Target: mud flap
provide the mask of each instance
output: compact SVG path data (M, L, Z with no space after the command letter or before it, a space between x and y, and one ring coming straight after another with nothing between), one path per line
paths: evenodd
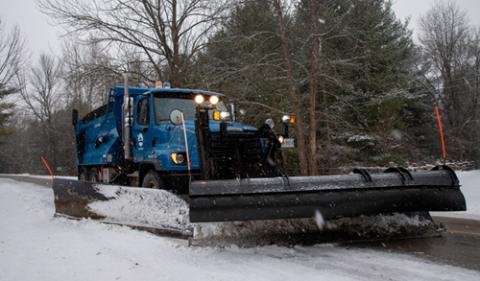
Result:
M459 181L454 171L445 166L440 166L431 171L417 172L410 172L402 168L391 168L380 174L370 174L363 170L357 170L350 175L278 178L261 178L234 180L194 181L190 187L190 222L210 222L310 218L319 213L325 219L332 219L357 216L396 213L439 211L466 211L465 199L459 188Z

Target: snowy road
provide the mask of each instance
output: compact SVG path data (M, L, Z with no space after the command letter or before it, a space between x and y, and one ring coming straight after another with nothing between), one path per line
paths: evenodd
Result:
M52 191L32 184L1 178L0 183L0 280L188 280L391 280L480 280L480 272L431 262L407 255L390 253L380 250L362 249L331 245L322 245L290 248L273 246L242 249L235 247L222 248L208 247L202 248L188 247L186 241L160 237L118 226L110 226L87 220L75 221L52 217L54 212Z

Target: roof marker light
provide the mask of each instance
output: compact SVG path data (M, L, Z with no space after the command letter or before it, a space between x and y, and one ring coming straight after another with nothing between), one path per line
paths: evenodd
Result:
M214 105L218 104L219 100L218 96L212 95L209 99L210 103L213 105Z

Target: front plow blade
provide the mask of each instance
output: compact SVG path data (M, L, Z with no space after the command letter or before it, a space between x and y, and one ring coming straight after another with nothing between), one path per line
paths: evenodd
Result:
M357 170L351 175L303 177L277 178L261 178L234 180L194 181L190 187L190 222L207 222L261 220L304 218L311 218L319 214L325 219L394 213L441 211L463 211L467 209L464 197L460 190L458 179L454 171L447 167L443 166L430 171L411 173L401 168L392 168L381 174L369 174L364 170Z

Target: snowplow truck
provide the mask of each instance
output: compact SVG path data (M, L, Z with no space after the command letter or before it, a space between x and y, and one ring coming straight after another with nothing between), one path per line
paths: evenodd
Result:
M75 130L79 181L55 179L53 186L57 213L75 217L95 216L84 211L85 203L95 200L107 200L94 189L99 183L168 190L187 201L189 208L190 223L311 218L320 213L324 219L382 214L437 211L461 211L467 209L456 173L447 166L439 166L429 171L412 172L400 167L389 168L383 173L372 174L362 169L354 169L351 174L318 176L288 176L283 168L281 149L282 143L289 136L275 132L272 119L259 128L236 122L233 107L226 107L224 94L203 90L168 88L136 88L125 85L111 89L106 104L79 119L77 111L73 111L73 124Z

